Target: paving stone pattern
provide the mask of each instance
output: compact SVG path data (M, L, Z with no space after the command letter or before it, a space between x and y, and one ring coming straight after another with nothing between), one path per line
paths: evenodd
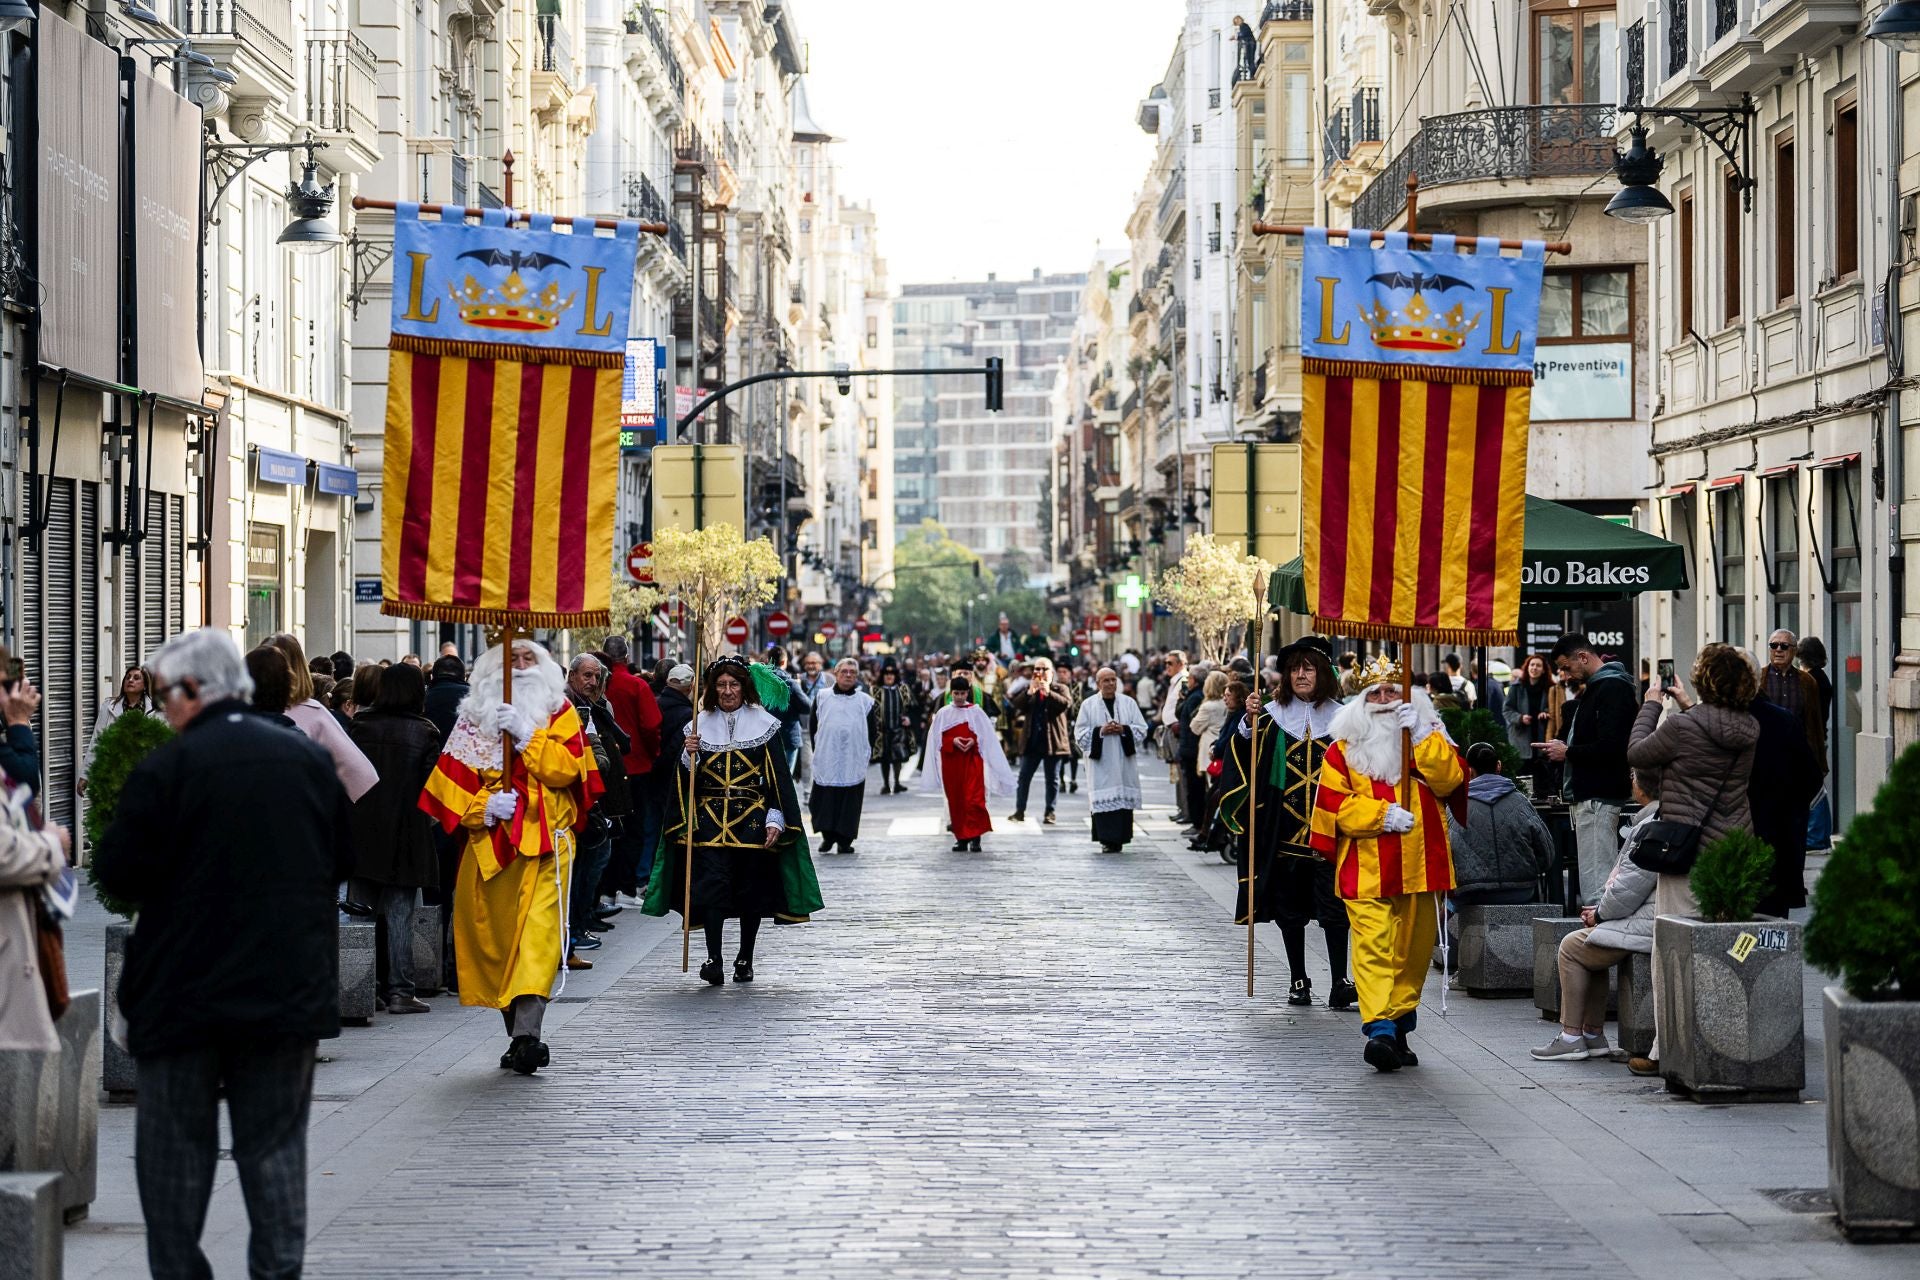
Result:
M888 835L890 817L904 830L938 829L925 801L871 805L860 855L819 859L827 908L811 925L763 930L755 984L712 989L679 972L676 934L552 1034L555 1065L531 1080L483 1069L471 1075L471 1103L441 1134L371 1186L311 1244L309 1276L947 1277L952 1276L1540 1276L1596 1274L1606 1255L1519 1171L1422 1086L1417 1070L1382 1078L1360 1064L1356 1016L1319 1011L1292 1018L1274 992L1250 1002L1241 989L1242 936L1191 876L1145 841L1128 855L1102 856L1084 835L1084 809L1063 799L1061 827L1001 824L980 856L949 853L944 835Z

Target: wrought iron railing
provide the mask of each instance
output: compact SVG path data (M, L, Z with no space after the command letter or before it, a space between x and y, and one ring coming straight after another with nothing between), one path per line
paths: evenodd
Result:
M1668 0L1667 51L1666 73L1669 77L1680 74L1689 62L1689 17L1688 0Z
M1221 104L1221 90L1216 87L1208 90L1208 105L1209 109L1218 109Z
M1166 223L1175 207L1183 206L1186 186L1184 166L1175 170L1158 203L1156 218L1156 224Z
M570 83L573 81L574 68L569 33L562 15L555 13L536 14L538 38L538 70L553 74Z
M1716 41L1732 32L1738 23L1738 0L1715 0L1715 20L1714 37Z
M463 207L471 204L471 163L468 156L455 151L449 158L450 192L452 204Z
M345 30L311 31L307 43L307 96L310 121L323 132L359 134L370 138L377 133L377 61L370 47L360 38Z
M1622 99L1623 105L1638 105L1643 103L1645 94L1645 20L1641 19L1630 26L1626 31L1624 79Z
M1329 173L1334 166L1348 157L1351 151L1349 108L1342 107L1331 113L1323 130L1323 154L1322 175Z
M1352 97L1350 109L1349 134L1350 144L1382 141L1381 123L1380 90L1376 87L1356 89Z
M1614 105L1589 105L1508 107L1427 117L1411 142L1395 156L1355 202L1351 219L1357 227L1380 228L1392 225L1404 206L1407 177L1416 174L1422 189L1463 182L1597 174L1610 170L1614 156Z
M1221 251L1222 235L1221 231L1212 231L1207 234L1207 249L1209 253L1217 253Z
M626 216L637 220L663 222L669 227L666 238L671 252L683 262L686 258L686 243L684 233L670 206L644 173L632 173L626 177Z
M677 99L684 97L684 72L650 4L643 3L633 6L626 21L628 32L646 35L662 63L673 95Z
M1261 16L1261 23L1280 21L1311 21L1313 17L1313 5L1311 0L1268 0L1263 9Z

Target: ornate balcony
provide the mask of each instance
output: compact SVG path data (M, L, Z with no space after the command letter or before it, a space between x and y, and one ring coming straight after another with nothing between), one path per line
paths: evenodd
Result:
M190 37L196 50L213 58L218 65L234 74L239 82L230 92L237 96L265 96L281 102L291 98L296 88L296 63L294 55L291 0L177 0L176 24L183 35Z
M1508 107L1427 117L1410 144L1394 157L1354 203L1352 218L1354 227L1391 229L1403 215L1407 177L1417 175L1422 193L1463 184L1487 184L1487 190L1445 194L1432 204L1469 206L1511 200L1510 183L1570 178L1565 196L1579 195L1594 176L1610 170L1614 157L1614 105Z
M631 8L624 22L625 35L623 50L628 68L656 115L668 129L676 128L684 118L685 73L651 4L637 4Z
M536 13L536 37L532 78L536 93L546 93L548 107L560 107L570 100L578 84L570 34L563 16L556 13Z
M1160 230L1163 237L1170 236L1173 222L1184 214L1186 189L1185 170L1182 166L1176 170L1159 199L1156 216L1156 225Z
M1623 105L1636 105L1644 103L1646 86L1646 65L1645 20L1641 19L1627 28L1623 42L1624 59L1622 92L1621 101Z
M377 111L377 61L370 47L360 38L345 30L319 30L311 32L306 44L308 117L318 137L341 147L361 162L360 171L370 170L379 158Z
M1684 72L1689 62L1690 29L1689 24L1689 0L1668 0L1666 75L1671 78Z
M1862 21L1862 5L1855 0L1756 0L1750 23L1753 35L1761 41L1766 55L1776 57L1783 55L1816 54L1849 37Z

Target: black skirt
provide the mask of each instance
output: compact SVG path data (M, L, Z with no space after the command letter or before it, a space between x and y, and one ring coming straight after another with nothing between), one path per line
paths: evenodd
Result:
M786 911L785 893L780 872L779 854L773 850L696 845L693 851L692 900L692 923L695 928L709 918L765 919Z
M864 797L864 781L856 785L835 787L815 784L811 793L809 808L815 830L822 836L830 836L849 841L858 838Z
M1133 837L1133 811L1126 809L1104 812L1096 812L1091 815L1093 840L1105 846L1123 846L1129 843Z

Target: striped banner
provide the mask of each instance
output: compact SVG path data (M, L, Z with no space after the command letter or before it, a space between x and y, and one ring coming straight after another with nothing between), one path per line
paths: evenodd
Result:
M1533 351L1541 257L1533 247L1519 259L1501 258L1497 246L1483 242L1474 254L1456 255L1451 239L1436 236L1434 253L1407 251L1404 236L1391 237L1387 250L1327 245L1324 230L1309 231L1303 296L1303 341L1302 491L1303 579L1316 627L1348 636L1460 645L1517 643Z
M393 616L520 628L598 626L609 622L621 388L636 241L630 230L608 237L553 232L551 218L533 215L531 231L509 227L504 211L490 211L483 225L419 221L418 206L400 205L396 214L394 307L387 394L382 523L383 612Z

